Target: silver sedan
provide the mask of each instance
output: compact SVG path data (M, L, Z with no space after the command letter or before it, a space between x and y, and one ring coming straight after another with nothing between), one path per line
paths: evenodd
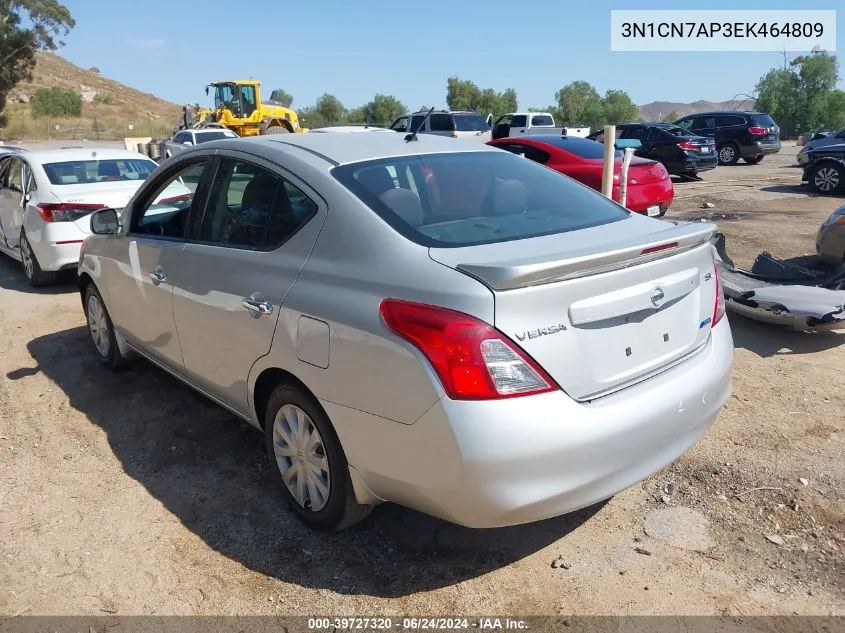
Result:
M370 134L306 134L209 142L186 150L161 165L119 214L107 209L92 215L92 234L83 245L79 268L80 289L95 352L104 365L114 369L141 355L264 432L269 460L290 508L308 525L332 531L350 526L383 501L395 502L469 527L495 527L530 522L570 512L610 497L673 461L705 435L730 393L733 344L713 255L713 225L659 220L633 214L589 188L536 163L486 145L430 135ZM193 192L178 196L162 193L177 179Z

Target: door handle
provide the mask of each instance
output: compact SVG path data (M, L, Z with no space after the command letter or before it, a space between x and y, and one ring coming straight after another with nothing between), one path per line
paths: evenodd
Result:
M157 269L148 274L149 278L151 279L153 284L157 286L167 280L167 275L163 270Z
M257 318L265 314L271 314L273 311L273 306L270 302L262 300L258 300L251 297L246 297L242 299L242 306L249 311L253 317Z

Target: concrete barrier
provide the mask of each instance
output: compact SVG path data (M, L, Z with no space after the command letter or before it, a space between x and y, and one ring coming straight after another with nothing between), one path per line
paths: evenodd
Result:
M130 151L137 152L139 143L145 145L152 141L152 137L128 137L124 139L125 150Z

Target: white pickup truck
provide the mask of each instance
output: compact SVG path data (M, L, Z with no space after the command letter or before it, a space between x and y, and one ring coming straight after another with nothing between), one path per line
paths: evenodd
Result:
M547 112L519 112L502 115L494 123L491 116L487 118L491 122L492 139L537 134L548 134L586 137L590 132L590 127L576 128L568 128L556 127L553 116Z

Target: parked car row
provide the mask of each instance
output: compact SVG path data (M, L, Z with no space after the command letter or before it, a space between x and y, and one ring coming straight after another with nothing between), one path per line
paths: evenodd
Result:
M434 135L311 133L209 141L186 149L161 164L120 209L100 209L86 217L91 230L79 253L79 287L94 352L104 365L116 370L140 355L264 432L268 462L291 510L311 527L337 531L362 520L379 502L395 502L464 526L484 528L526 523L570 512L610 497L673 461L705 435L730 394L733 345L711 243L716 227L707 223L667 222L634 213L553 168L558 165L595 172L589 152L602 146L586 139L539 136L479 143ZM544 163L495 146L514 141L550 155ZM650 162L638 160L632 169L637 178L662 180Z

